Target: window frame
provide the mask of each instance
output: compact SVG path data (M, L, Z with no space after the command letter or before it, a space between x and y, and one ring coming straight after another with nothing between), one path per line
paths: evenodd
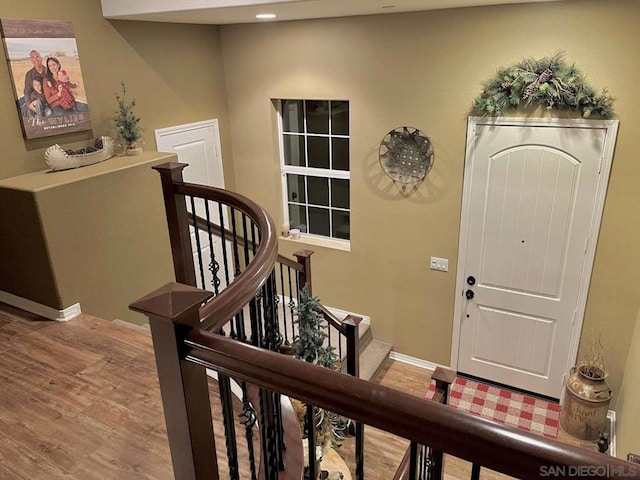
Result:
M331 102L344 102L351 103L347 100L332 99L288 98L278 98L276 102L278 129L278 138L281 174L282 204L284 224L290 226L289 204L304 206L307 218L307 228L309 220L309 206L329 210L329 232L333 234L333 218L332 211L349 212L349 240L333 236L328 236L306 232L301 232L301 239L317 240L323 243L334 242L342 246L350 244L351 234L351 161L351 130L350 126L351 116L349 110L349 135L332 134L332 116L329 112L328 134L307 133L307 101L328 101L331 109ZM308 164L308 137L314 137L327 138L329 143L329 169L294 165L286 165L285 160L284 140L285 136L302 136L304 140L304 154L305 164ZM290 174L308 177L328 178L328 185L329 205L318 205L309 203L308 190L308 182L305 181L305 203L289 202L289 196L287 176ZM283 105L286 100L302 101L303 107L303 132L284 132ZM333 157L332 138L338 138L347 139L349 143L349 170L341 170L333 169ZM349 208L331 206L331 179L347 180L349 184Z

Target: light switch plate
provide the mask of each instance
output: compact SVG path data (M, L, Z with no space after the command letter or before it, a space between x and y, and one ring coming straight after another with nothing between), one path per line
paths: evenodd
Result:
M444 271L448 271L448 259L441 258L437 257L430 257L430 268L433 270Z

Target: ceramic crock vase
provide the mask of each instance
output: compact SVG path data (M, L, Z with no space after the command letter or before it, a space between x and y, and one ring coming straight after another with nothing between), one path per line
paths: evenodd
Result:
M582 364L571 369L570 375L566 383L566 392L561 410L560 425L569 434L582 440L596 441L600 434L609 430L607 416L612 393L606 381L607 374L600 369L586 364Z

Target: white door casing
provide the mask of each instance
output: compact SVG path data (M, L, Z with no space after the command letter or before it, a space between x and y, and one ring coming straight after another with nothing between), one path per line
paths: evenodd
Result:
M157 150L176 153L180 163L190 164L183 171L184 182L201 184L220 188L224 188L224 177L218 123L217 119L209 120L155 130ZM199 238L201 247L204 279L204 284L207 289L212 289L212 273L209 267L211 260L209 240L206 232L200 231ZM196 275L201 283L200 260L197 253L197 244L195 236L195 229L191 228L191 243L193 252ZM203 218L207 218L203 200L195 199L195 206L196 214ZM212 239L214 248L214 256L218 261L223 258L221 244L214 238ZM219 213L217 208L210 209L209 214L212 222L219 224ZM228 228L228 214L225 207L223 211L223 217L226 228ZM224 288L226 284L225 278L218 278L221 282L220 288ZM187 200L187 208L190 213L193 209Z
M613 121L502 118L490 119L471 117L468 126L452 352L452 368L465 373L556 398L561 396L564 375L575 360L618 123ZM474 286L466 283L469 276L476 277ZM472 290L475 296L468 300L464 293Z

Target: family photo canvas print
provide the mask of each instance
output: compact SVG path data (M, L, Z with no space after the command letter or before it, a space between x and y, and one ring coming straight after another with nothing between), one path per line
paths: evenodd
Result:
M30 139L80 131L91 130L89 110L72 23L63 21L8 19L0 19L0 26L19 116L25 139Z

